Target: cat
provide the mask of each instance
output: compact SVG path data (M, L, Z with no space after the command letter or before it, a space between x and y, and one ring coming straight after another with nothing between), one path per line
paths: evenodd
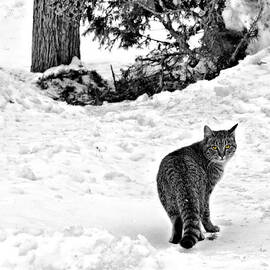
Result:
M172 235L169 241L171 243L178 244L187 249L191 248L199 241L204 240L204 236L200 227L200 222L202 223L206 231L214 233L220 230L218 226L213 225L210 219L209 198L216 184L222 176L225 164L234 154L237 147L235 139L235 130L238 124L227 130L212 131L208 126L204 126L204 139L187 147L184 147L169 154L162 159L157 176L157 187L160 200L172 223Z

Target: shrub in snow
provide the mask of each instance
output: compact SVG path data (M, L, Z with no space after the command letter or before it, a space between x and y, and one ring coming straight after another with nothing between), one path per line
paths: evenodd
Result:
M111 48L118 44L125 49L135 46L141 48L150 44L154 47L147 56L137 57L137 61L126 70L123 70L120 80L116 84L117 91L121 98L132 100L145 93L152 95L164 91L171 91L183 89L190 84L202 79L214 79L222 69L232 67L245 57L248 44L247 40L242 41L246 33L246 29L235 30L227 29L223 19L222 14L226 6L226 0L212 1L171 1L164 0L156 1L152 0L146 1L107 1L103 0L96 2L85 0L86 11L82 17L90 23L84 34L92 33L102 46ZM152 29L156 22L161 30L158 38L153 36Z
M39 86L47 92L49 96L56 100L66 101L68 104L77 105L102 105L102 95L107 92L111 90L109 84L94 70L89 70L85 68L77 57L74 57L70 65L62 65L55 67L51 68L44 72L37 82Z

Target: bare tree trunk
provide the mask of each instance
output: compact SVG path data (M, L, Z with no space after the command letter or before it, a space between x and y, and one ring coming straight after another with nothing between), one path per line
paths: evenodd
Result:
M42 72L51 67L63 64L69 64L74 56L80 57L80 41L79 22L72 21L63 15L58 15L48 4L49 1L43 0L34 0L33 24L32 39L32 59L31 72Z

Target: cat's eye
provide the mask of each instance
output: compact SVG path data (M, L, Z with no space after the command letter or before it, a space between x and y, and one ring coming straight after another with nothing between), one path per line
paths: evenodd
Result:
M212 146L213 151L214 150L217 150L217 146Z
M226 149L230 149L231 146L230 145L226 145L225 147Z

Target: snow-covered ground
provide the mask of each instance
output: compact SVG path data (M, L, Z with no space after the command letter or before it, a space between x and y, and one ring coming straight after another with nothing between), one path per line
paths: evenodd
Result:
M236 67L225 71L213 81L201 81L180 92L162 93L151 98L142 95L136 101L105 105L101 107L74 107L51 100L34 85L37 76L28 72L30 52L30 38L16 35L31 23L28 16L32 1L0 0L0 38L0 245L0 270L102 270L118 270L231 269L270 270L270 142L269 138L270 120L270 48L248 57ZM194 249L186 251L179 246L169 244L170 224L157 196L155 179L160 160L168 152L201 139L203 126L207 124L214 129L231 128L235 123L239 123L236 134L238 146L237 153L227 166L224 177L217 186L212 197L212 220L222 228L216 240L211 241L212 236L206 233L207 239L197 244ZM100 59L99 63L111 60L106 57Z
M36 78L32 74L5 69L0 69L0 107L1 111L0 152L1 157L0 204L0 269L149 269L175 269L180 266L186 269L269 269L270 265L270 197L269 193L270 153L269 129L270 125L270 48L247 58L238 66L224 72L212 82L202 81L181 92L159 94L150 99L143 95L136 101L117 104L106 104L101 107L74 107L53 101L45 96L30 82ZM224 178L217 186L212 199L212 216L216 224L221 225L221 232L215 241L205 240L189 252L167 242L170 232L169 221L157 198L155 178L160 160L166 153L202 138L203 125L208 124L215 129L228 128L239 122L237 133L238 148L236 157L228 164Z

